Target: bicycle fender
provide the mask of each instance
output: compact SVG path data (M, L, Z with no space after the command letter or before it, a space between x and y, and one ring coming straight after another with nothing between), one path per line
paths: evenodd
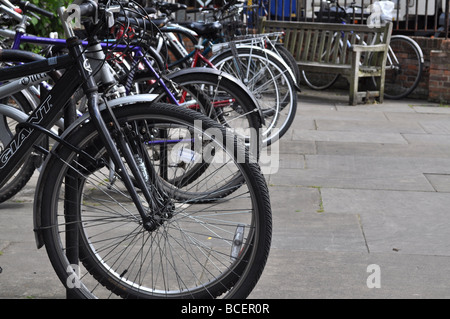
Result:
M42 165L42 169L37 182L33 206L33 222L34 226L33 228L35 236L36 245L38 249L42 248L44 244L41 227L42 223L42 216L43 214L41 206L42 200L42 192L46 184L47 176L51 174L51 167L47 167L49 157L47 157ZM159 96L156 94L139 94L141 95L127 96L108 101L108 106L113 107L119 107L139 103L148 103L153 101ZM75 131L82 124L89 120L90 115L86 113L81 116L69 127L65 130L61 136L62 139L64 139ZM106 109L105 103L98 106L101 112ZM53 148L54 152L56 152L60 143L56 143ZM18 119L22 119L23 115L16 114ZM2 106L0 103L0 111L2 110ZM28 117L26 115L25 122Z
M422 65L424 62L424 57L423 52L421 48L418 43L409 37L404 35L392 35L391 38L391 40L397 38L401 38L412 43L419 53Z
M28 119L28 115L24 112L20 110L9 105L1 104L0 105L0 114L5 115L8 117L9 117L20 123L24 122Z
M268 55L276 59L285 66L288 71L288 72L291 77L293 82L297 89L297 81L295 76L292 70L288 65L283 58L274 52L270 50L261 49L260 47L256 47L262 52L264 52L264 54ZM237 48L243 47L244 48L249 48L254 50L255 48L255 46L247 45L237 45Z
M254 96L249 90L240 80L229 74L225 72L210 68L188 68L186 69L182 69L171 73L166 76L169 80L175 80L177 76L182 76L182 75L195 73L200 75L206 72L220 76L224 77L242 87L242 88L249 96L257 107L259 116L260 116L261 124L264 125L265 121L263 113L257 101Z
M292 70L291 69L283 59L282 57L270 50L264 49L258 46L241 44L237 44L235 48L244 48L252 50L261 52L265 55L270 56L280 62L287 70L293 82L294 86L297 90L300 90L295 76ZM214 65L214 62L215 58L221 54L226 51L230 51L232 50L228 47L219 52L219 53L210 58L210 60Z

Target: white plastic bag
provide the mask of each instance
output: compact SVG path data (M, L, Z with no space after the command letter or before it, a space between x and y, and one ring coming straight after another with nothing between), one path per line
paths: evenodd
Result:
M378 1L369 6L369 9L371 13L367 20L367 25L372 26L380 26L383 22L392 21L393 19L394 13L394 9L395 5L394 2L385 0L387 1Z

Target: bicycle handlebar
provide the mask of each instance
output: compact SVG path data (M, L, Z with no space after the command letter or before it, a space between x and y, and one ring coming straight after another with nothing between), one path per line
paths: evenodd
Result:
M134 26L139 27L145 27L146 29L150 29L156 25L159 27L168 23L169 19L165 17L159 19L155 19L153 23L152 20L151 20L135 17L128 17L120 16L116 18L116 22L117 21L121 23L128 23Z
M83 3L79 5L80 11L80 15L83 17L91 17L94 15L95 15L97 8L93 3L89 2L85 3Z
M160 2L159 1L155 3L156 7L161 10L167 10L172 12L180 10L185 10L187 9L187 5L178 3Z
M33 4L28 1L18 0L11 0L10 2L15 5L18 5L24 12L29 11L51 18L55 17L53 13L48 11Z
M21 23L23 15L19 13L9 7L2 4L1 6L0 4L0 11L1 11L12 18Z
M214 8L195 8L193 9L188 9L187 8L186 13L195 13L210 12L214 12L218 10Z

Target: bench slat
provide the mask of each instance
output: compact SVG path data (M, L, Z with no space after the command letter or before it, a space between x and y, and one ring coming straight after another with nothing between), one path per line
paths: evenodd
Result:
M346 51L346 45L344 44L342 44L339 33L334 36L334 38L333 55L332 62L338 64L339 64L338 59L339 54L341 50L340 51L340 46L343 45L343 51ZM343 62L342 60L341 62Z
M303 53L301 59L304 60L308 60L309 53L311 46L310 48L311 36L311 32L307 32L305 38L305 42L303 48Z
M322 62L329 63L330 61L330 57L333 40L333 38L332 34L328 31L326 31L327 37L327 44L325 54L326 52L325 60Z
M327 36L327 31L321 30L323 31L320 31L321 36L320 37L320 44L318 50L319 53L316 55L318 56L316 61L318 61L320 60L320 56L323 51L324 51L325 43ZM317 32L319 32L318 30Z

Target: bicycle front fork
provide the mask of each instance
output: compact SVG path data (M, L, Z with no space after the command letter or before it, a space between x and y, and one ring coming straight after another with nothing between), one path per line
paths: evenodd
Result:
M89 62L82 53L79 38L72 38L67 40L68 46L71 51L72 56L77 57L78 68L83 78L83 89L86 94L88 103L88 108L91 120L96 128L104 145L108 155L114 164L115 170L122 180L134 203L142 219L142 223L144 228L149 231L155 230L158 224L153 214L149 214L148 209L145 208L141 199L136 190L140 189L152 212L158 212L158 203L149 188L149 185L145 179L140 168L136 162L135 157L129 146L123 131L112 110L108 106L109 114L108 125L104 120L99 109L98 98L98 89L95 82ZM126 162L137 185L135 185L126 167L125 162ZM110 133L110 130L114 134L114 138ZM123 156L125 161L121 160Z

